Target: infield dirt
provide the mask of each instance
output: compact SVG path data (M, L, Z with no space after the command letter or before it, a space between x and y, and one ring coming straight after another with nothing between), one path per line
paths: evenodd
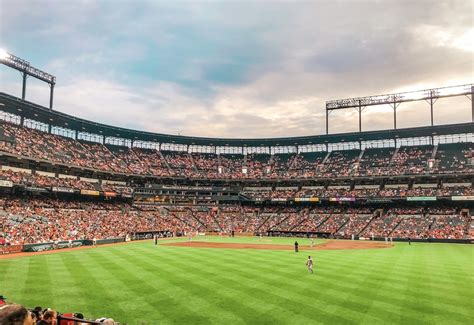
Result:
M268 244L258 244L236 243L205 242L203 241L190 241L188 242L180 242L161 244L167 246L189 247L202 248L210 248L233 249L248 249L271 250L294 250L294 245ZM370 249L387 248L392 247L392 245L388 245L381 242L361 241L330 240L324 243L315 245L312 248L308 245L299 245L299 250L342 250L365 249Z

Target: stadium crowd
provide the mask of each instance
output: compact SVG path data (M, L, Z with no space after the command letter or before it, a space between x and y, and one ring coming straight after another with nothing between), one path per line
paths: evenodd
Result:
M15 185L32 186L42 188L47 188L58 187L79 190L86 190L107 191L119 193L132 193L133 189L129 186L105 183L100 184L98 180L94 181L86 181L82 180L77 177L71 177L63 178L52 176L47 176L36 173L8 170L0 170L0 180L9 180Z
M19 244L91 239L104 239L122 237L138 232L167 231L180 235L192 232L247 233L267 233L272 231L293 232L312 232L346 238L353 236L409 238L462 238L467 237L469 221L466 216L451 208L394 208L383 211L358 207L285 206L205 205L200 207L169 205L157 206L118 201L80 201L70 198L61 200L38 196L33 199L6 196L0 203L0 243ZM73 139L1 121L0 133L13 141L0 141L0 151L14 155L115 173L162 177L211 178L237 179L292 178L389 175L437 173L473 173L473 143L442 144L438 146L423 145L394 148L378 148L324 152L310 152L275 154L259 153L245 154L226 154L183 152L150 149L121 147ZM472 186L468 184L418 184L399 184L342 186L246 188L240 193L256 201L284 202L290 199L303 202L316 198L332 201L342 198L350 202L357 198L388 198L472 196ZM4 166L0 173L0 179L6 187L43 188L48 192L61 191L67 192L92 191L96 193L126 194L131 197L133 183L116 182L37 171L28 171Z
M53 199L34 199L4 198L0 203L0 243L13 245L17 244L38 243L87 239L123 238L137 232L169 231L177 235L181 235L192 232L210 232L229 233L233 231L241 233L266 233L270 231L281 231L316 232L349 239L352 235L367 237L384 237L389 235L396 238L442 238L461 239L467 236L470 219L453 208L441 207L435 209L411 208L395 208L380 212L365 208L285 206L279 207L271 206L255 207L235 205L229 206L163 206L147 205L133 206L127 203L76 201L64 201Z
M413 196L467 196L472 195L472 186L465 185L461 185L442 187L422 187L415 184L412 189L408 189L407 185L395 187L385 187L381 190L379 187L357 188L352 190L348 187L332 187L306 188L298 189L297 187L289 188L264 188L244 189L241 193L253 199L261 200L266 199L270 200L319 197L320 198L342 197L347 198L360 198L383 197L403 198ZM79 178L70 176L66 178L55 177L50 175L43 175L38 173L8 170L0 170L0 180L9 180L15 185L20 185L28 187L46 188L50 189L54 187L63 189L82 190L89 190L107 192L112 192L122 194L132 194L133 190L131 186L106 183L98 180L91 181L90 179L86 181Z
M345 188L328 188L304 189L298 190L297 188L293 189L282 189L276 188L275 190L267 189L262 189L244 190L242 193L254 199L279 199L302 198L310 198L314 197L325 198L337 197L352 198L371 198L376 197L399 198L422 196L467 196L472 195L472 186L464 185L449 187L439 187L429 188L416 186L409 190L407 186L393 187L388 187L383 189L375 188L361 188L350 190L349 187Z
M8 138L13 139L13 143L0 141L0 150L11 154L109 172L164 177L177 177L217 179L304 178L330 178L344 176L407 175L413 175L429 173L472 173L474 169L472 164L474 148L472 143L439 144L439 150L435 151L434 146L413 146L387 149L383 148L360 150L349 150L325 152L283 154L270 155L266 154L211 154L170 151L161 151L154 149L119 147L69 138L5 122L0 122L0 131Z

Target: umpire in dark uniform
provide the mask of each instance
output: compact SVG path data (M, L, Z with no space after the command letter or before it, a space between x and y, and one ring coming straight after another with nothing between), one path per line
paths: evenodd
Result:
M299 245L297 241L295 241L294 246L294 247L296 254L299 250Z

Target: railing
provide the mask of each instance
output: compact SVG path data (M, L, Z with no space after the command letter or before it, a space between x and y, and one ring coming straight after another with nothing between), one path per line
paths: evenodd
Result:
M64 325L91 324L103 324L103 323L95 321L88 320L72 317L65 316L60 314L58 314L57 317L57 324L60 325ZM114 323L117 324L119 323Z

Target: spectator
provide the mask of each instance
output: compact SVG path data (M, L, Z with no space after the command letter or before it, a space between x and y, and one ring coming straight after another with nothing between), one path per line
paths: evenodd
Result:
M43 312L43 316L42 319L37 322L37 325L56 325L57 314L56 311L49 309L48 309Z
M0 307L0 324L11 325L33 325L33 319L30 312L24 307L20 305L16 304L7 304L9 305L4 305Z

